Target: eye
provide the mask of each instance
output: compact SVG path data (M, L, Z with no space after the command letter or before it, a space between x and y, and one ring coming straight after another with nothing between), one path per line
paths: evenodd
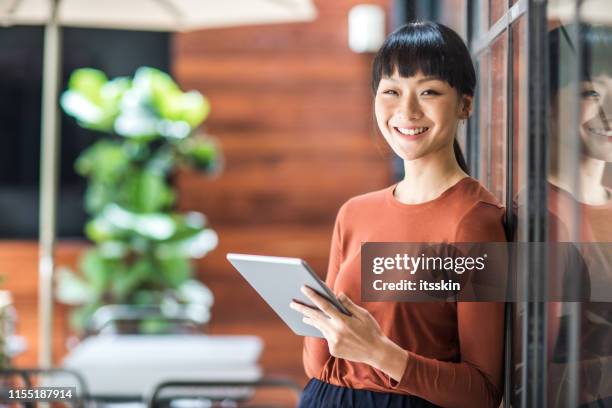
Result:
M599 98L600 96L600 95L597 91L593 90L586 90L582 92L582 97L585 98Z
M422 95L428 96L431 96L440 95L440 93L432 89L428 89L424 91L423 90Z
M388 90L384 90L382 93L387 95L391 95L395 96L398 95L398 92L392 89L386 89Z

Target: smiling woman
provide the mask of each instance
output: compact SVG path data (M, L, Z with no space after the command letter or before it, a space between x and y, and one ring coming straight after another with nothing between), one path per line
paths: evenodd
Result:
M385 76L381 78L375 101L377 121L383 135L396 154L405 160L413 160L421 158L431 152L446 148L452 144L448 143L448 139L454 139L457 123L456 117L467 118L466 110L471 106L472 95L461 95L445 80L436 76L426 76L420 71L409 77L401 77L396 69L390 76ZM419 111L423 114L415 118L414 111Z
M304 314L304 321L322 331L325 339L306 337L304 344L304 367L310 379L300 402L300 407L498 407L501 399L504 304L448 302L431 303L361 302L361 271L360 252L362 242L493 242L506 241L502 221L504 209L487 190L467 174L467 167L455 138L459 122L470 117L475 84L475 73L468 50L458 35L446 26L431 22L414 22L399 28L389 36L378 53L373 64L372 83L377 123L381 133L394 152L403 160L405 176L398 184L350 199L339 209L333 235L326 283L350 312L351 316L341 314L323 298L308 289L304 292L319 310L292 303L292 307ZM488 333L486 338L480 335L484 329Z

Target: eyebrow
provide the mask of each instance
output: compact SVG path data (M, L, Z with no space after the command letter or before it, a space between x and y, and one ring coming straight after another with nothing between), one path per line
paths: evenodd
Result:
M438 76L427 76L417 80L417 82L418 84L429 81L435 80L444 81L444 79ZM391 77L387 77L385 76L380 79L383 79L388 80L394 82L400 82L396 79Z

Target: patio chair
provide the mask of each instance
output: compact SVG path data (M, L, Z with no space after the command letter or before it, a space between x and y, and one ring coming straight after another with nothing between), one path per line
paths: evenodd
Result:
M244 407L254 408L259 407L296 406L303 388L293 381L285 378L263 378L255 381L218 382L208 381L167 381L159 384L154 390L148 400L148 408L211 407ZM256 392L266 388L288 393L282 401L283 405L278 402L262 399ZM287 405L287 397L292 400L291 405Z
M88 321L86 328L86 335L92 335L121 332L125 334L129 333L132 334L138 333L139 324L149 319L158 319L167 322L168 326L163 333L181 334L202 333L209 319L209 314L207 310L196 308L192 305L185 307L169 308L158 305L142 305L142 306L113 304L103 306L97 309Z

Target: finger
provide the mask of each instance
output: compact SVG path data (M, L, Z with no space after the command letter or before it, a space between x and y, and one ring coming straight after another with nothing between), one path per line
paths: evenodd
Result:
M323 318L328 319L326 315L324 313L319 310L309 306L301 304L295 301L292 301L289 305L291 309L295 310L300 313L307 317L310 317L318 314L319 316Z
M327 299L323 297L307 286L302 286L301 290L318 308L331 318L336 319L343 319L344 315L335 308Z
M353 302L345 293L341 292L338 296L338 300L342 303L349 312L353 315L362 313L362 312L366 310L364 309Z
M304 323L313 327L314 327L320 331L326 339L329 339L328 331L328 327L319 320L310 318L308 317L303 317L302 320Z
M292 300L289 307L303 314L303 318L308 318L312 322L316 323L318 327L323 327L327 329L329 327L330 319L328 316L319 310L312 307L306 306Z

